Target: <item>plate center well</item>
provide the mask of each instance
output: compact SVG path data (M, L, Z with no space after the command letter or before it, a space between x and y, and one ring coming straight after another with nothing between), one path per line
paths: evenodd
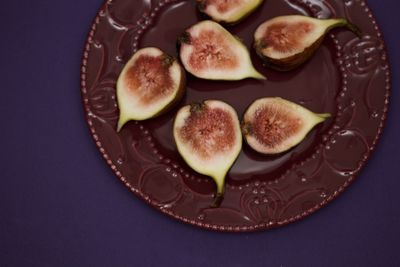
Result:
M299 10L294 8L284 1L266 1L260 8L241 23L227 29L240 38L251 52L252 60L255 67L269 79L265 81L250 79L239 81L213 81L201 80L188 74L186 95L176 108L161 117L144 122L145 127L149 129L157 142L160 152L164 155L179 163L183 168L190 170L181 158L176 149L172 134L172 128L173 120L177 110L182 106L190 103L210 99L217 99L227 102L235 108L240 119L246 109L255 99L270 96L278 96L302 105L314 112L336 114L336 96L340 89L340 74L335 63L334 55L336 50L331 39L327 38L311 60L296 70L288 72L278 72L263 67L261 61L254 52L252 48L252 39L253 33L259 24L268 19L280 15L299 14ZM241 153L228 175L227 183L236 184L241 184L252 179L267 180L273 180L277 178L293 164L302 160L311 155L322 141L322 135L330 126L330 120L314 129L301 144L289 151L277 156L269 156L261 155L253 151L245 144ZM160 11L155 19L140 41L140 47L155 46L174 56L178 57L176 41L183 31L203 18L196 10L194 1L183 1L169 6Z

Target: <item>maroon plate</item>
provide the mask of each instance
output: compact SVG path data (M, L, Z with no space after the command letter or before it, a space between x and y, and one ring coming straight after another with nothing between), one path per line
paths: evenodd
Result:
M129 122L120 133L116 132L118 112L115 96L116 80L124 64L139 47L156 46L173 55L177 56L176 45L177 37L188 27L201 19L195 8L194 0L109 0L103 6L96 17L86 44L81 72L81 88L87 121L94 139L101 153L118 177L130 190L160 211L184 222L209 229L225 231L250 231L280 226L295 221L312 213L328 203L347 187L366 162L381 133L387 110L390 85L389 67L381 34L369 9L363 0L266 0L258 10L240 24L229 29L251 47L253 32L262 21L279 15L294 14L305 14L321 18L336 17L346 17L363 31L360 39L347 30L336 29L326 38L322 46L310 61L295 71L283 73L265 69L252 50L252 59L257 69L268 77L267 82L249 79L237 82L207 81L188 76L186 95L176 108L161 117L144 122ZM263 156L254 152L246 145L227 176L225 198L220 208L210 208L215 188L211 179L196 173L187 166L177 152L172 135L172 121L178 108L188 103L209 99L220 99L232 105L241 117L246 107L254 100L266 96L279 96L303 105L315 112L329 112L334 115L331 119L314 129L301 144L288 152L278 156Z

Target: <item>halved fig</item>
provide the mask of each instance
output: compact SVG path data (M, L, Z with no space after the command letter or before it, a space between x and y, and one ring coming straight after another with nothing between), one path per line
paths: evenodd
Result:
M263 75L256 71L252 64L249 53L244 44L231 34L219 24L210 20L206 20L198 23L189 28L179 39L180 49L180 57L183 65L188 72L199 78L214 80L239 80L247 78L266 79Z
M185 72L178 62L172 57L155 47L147 47L137 51L127 63L123 69L117 81L117 97L120 113L117 130L119 131L128 120L145 120L154 117L163 113L180 100L184 92L185 82Z
M358 35L360 35L360 31L352 24L345 19L341 18L335 19L319 19L298 15L287 15L273 18L261 24L256 30L254 34L254 47L257 53L265 62L269 66L277 70L286 71L297 67L309 59L314 53L320 45L325 35L332 29L338 27L346 27Z
M225 178L227 173L240 153L242 145L242 139L239 120L235 110L229 105L221 101L215 100L208 100L201 103L196 103L182 107L178 112L174 121L173 132L174 138L179 152L185 161L192 169L201 174L209 176L214 180L217 186L217 193L214 202L214 206L218 206L223 198Z
M259 152L265 154L277 154L286 151L300 143L314 126L326 120L331 115L327 113L319 114L314 113L307 109L297 104L278 97L266 97L254 101L245 112L241 127L244 138L251 148Z
M264 0L197 0L198 6L199 11L205 14L211 18L215 21L222 23L229 24L235 24L237 23L249 15L258 7L259 7Z

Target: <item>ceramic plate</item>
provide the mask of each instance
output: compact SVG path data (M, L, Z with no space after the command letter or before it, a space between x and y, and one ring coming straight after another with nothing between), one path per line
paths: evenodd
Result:
M247 80L235 82L207 81L188 76L186 95L176 108L161 117L143 122L129 122L120 133L115 132L119 113L115 95L117 78L124 64L137 49L147 46L157 46L169 54L177 56L176 39L186 28L203 18L196 11L194 0L108 0L101 8L93 23L85 46L81 74L81 88L86 117L92 135L101 154L120 180L135 194L160 211L181 221L204 228L223 231L251 231L281 226L300 219L318 210L339 195L353 180L365 163L375 146L382 129L387 110L390 85L389 68L382 36L368 6L361 0L266 0L258 10L238 25L228 29L237 36L251 49L252 35L257 26L265 20L279 15L304 14L320 18L345 17L362 29L361 39L345 29L336 29L329 34L313 58L297 70L283 73L264 68L252 50L252 59L256 68L268 77L267 81ZM278 156L263 156L253 152L246 144L228 175L224 200L219 208L210 208L215 188L212 180L193 171L186 165L177 152L172 135L172 122L178 108L188 103L209 99L219 99L231 104L241 116L249 104L256 99L267 96L279 96L305 106L316 113L328 112L333 115L331 119L315 128L300 145Z

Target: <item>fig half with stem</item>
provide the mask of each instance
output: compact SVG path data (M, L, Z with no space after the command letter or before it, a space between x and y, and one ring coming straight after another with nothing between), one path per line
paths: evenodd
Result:
M174 138L179 152L187 164L194 170L199 173L210 177L215 181L217 188L217 193L215 197L213 206L219 206L223 198L225 178L227 173L240 153L242 145L242 139L239 120L235 110L230 105L218 100L207 100L202 103L196 103L182 107L178 112L174 121L173 132Z
M314 113L307 109L299 105L284 99L277 97L266 97L254 101L245 112L241 126L243 135L248 145L258 152L265 154L277 154L286 151L300 143L314 126L326 120L331 115L327 113L319 114Z
M263 59L267 66L278 70L285 71L293 69L305 62L311 57L323 41L324 37L331 29L339 27L345 27L352 31L359 36L361 34L358 28L343 18L331 19L318 19L300 15L287 15L273 18L262 23L256 30L254 34L254 47L258 55Z
M176 59L165 53L159 49L154 47L147 47L139 50L134 54L124 67L117 81L117 97L120 114L117 128L117 132L122 128L124 124L130 120L145 120L160 115L166 111L179 101L183 95L185 86L185 72Z
M252 13L255 9L261 5L264 0L196 0L198 4L197 6L199 11L205 14L217 22L231 25L239 22L246 17Z
M249 52L243 43L237 38L232 35L219 24L210 20L206 20L198 23L187 29L179 39L180 51L180 57L183 65L186 70L195 76L199 78L214 80L239 80L247 78L265 79L266 78L253 67L250 57Z

